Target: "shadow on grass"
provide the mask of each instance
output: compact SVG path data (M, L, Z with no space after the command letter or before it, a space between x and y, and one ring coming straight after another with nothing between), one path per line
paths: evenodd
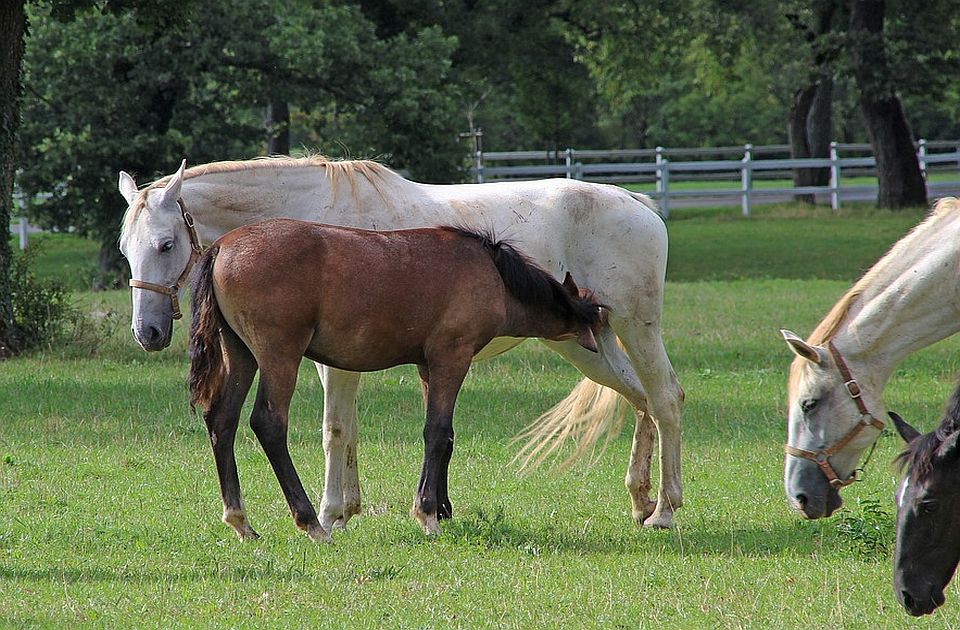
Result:
M477 511L443 523L439 541L491 549L515 550L535 556L548 553L606 554L671 554L679 556L776 557L808 557L827 548L830 553L846 554L845 548L825 533L827 526L799 521L786 525L736 527L728 529L697 529L682 526L671 530L658 530L639 528L626 521L612 536L586 525L581 531L555 527L549 523L529 524L517 522L504 516L502 509L498 508L491 512Z

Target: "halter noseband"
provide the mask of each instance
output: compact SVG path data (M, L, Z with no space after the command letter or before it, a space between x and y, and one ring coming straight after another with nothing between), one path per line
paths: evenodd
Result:
M175 282L171 285L167 286L135 279L129 279L129 287L153 291L170 297L171 301L173 319L180 319L182 315L179 305L178 293L188 276L193 266L202 254L202 247L198 236L193 217L186 209L182 198L178 198L177 203L188 232L191 249L190 257L185 268Z
M849 485L859 480L859 474L868 461L873 452L872 448L862 466L854 471L846 480L841 480L830 463L828 458L841 450L867 427L871 426L881 431L885 429L885 424L870 413L863 400L860 386L853 376L833 342L829 340L827 347L844 381L844 386L848 394L854 401L861 415L857 424L830 447L817 452L800 449L787 444L783 447L786 454L812 461L817 464L832 486L838 489ZM875 441L873 447L877 446Z

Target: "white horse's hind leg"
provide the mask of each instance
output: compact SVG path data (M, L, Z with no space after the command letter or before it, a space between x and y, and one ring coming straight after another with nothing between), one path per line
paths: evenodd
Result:
M682 494L680 474L681 419L683 392L663 346L659 325L659 318L637 318L623 319L615 317L612 310L610 323L620 339L647 393L648 405L660 437L660 488L656 508L651 516L643 524L649 527L672 527L673 512L682 505ZM641 436L641 441L649 438Z
M650 467L655 427L647 411L646 394L629 358L622 350L611 328L607 325L597 337L600 353L590 353L574 342L543 342L549 347L563 356L594 382L612 389L624 397L634 409L636 416L632 448L624 482L631 498L632 516L639 525L653 513L656 503L650 499Z
M324 390L323 443L325 455L325 479L323 496L320 507L320 523L329 532L335 527L344 527L349 519L360 512L360 490L357 463L357 430L356 403L360 374L337 369L317 364Z
M636 420L630 458L624 482L631 496L632 508L632 517L637 525L641 525L655 510L656 502L650 499L650 472L654 439L656 435L656 428L649 414L636 409Z

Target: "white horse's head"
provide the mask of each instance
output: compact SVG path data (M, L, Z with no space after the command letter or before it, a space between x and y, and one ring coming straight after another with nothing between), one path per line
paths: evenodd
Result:
M883 425L871 415L883 413L883 404L873 384L855 380L856 368L862 368L861 364L851 364L850 368L834 349L806 342L790 331L780 331L796 357L791 365L788 389L788 422L787 453L784 471L785 490L791 506L806 518L815 519L829 516L843 504L838 490L853 481L859 457L875 440Z
M122 170L119 174L119 190L128 203L120 241L120 250L129 262L132 279L163 287L173 287L189 263L192 251L190 235L178 203L186 166L185 159L176 173L139 191L133 177ZM174 306L170 296L153 290L132 288L133 311L131 329L136 340L146 351L157 351L169 346L173 330Z

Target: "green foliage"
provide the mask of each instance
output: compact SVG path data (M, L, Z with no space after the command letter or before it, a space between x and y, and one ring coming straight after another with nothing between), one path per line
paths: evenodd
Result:
M13 308L14 323L19 332L19 346L17 350L21 352L45 346L52 343L60 337L68 321L73 318L75 313L71 306L64 286L56 280L38 278L31 270L39 250L32 247L25 252L14 254L11 263L10 285L11 289L10 297Z
M895 533L895 523L894 518L882 502L874 497L857 497L854 507L847 507L836 521L836 532L841 542L853 553L863 558L887 558L892 548L892 543Z

